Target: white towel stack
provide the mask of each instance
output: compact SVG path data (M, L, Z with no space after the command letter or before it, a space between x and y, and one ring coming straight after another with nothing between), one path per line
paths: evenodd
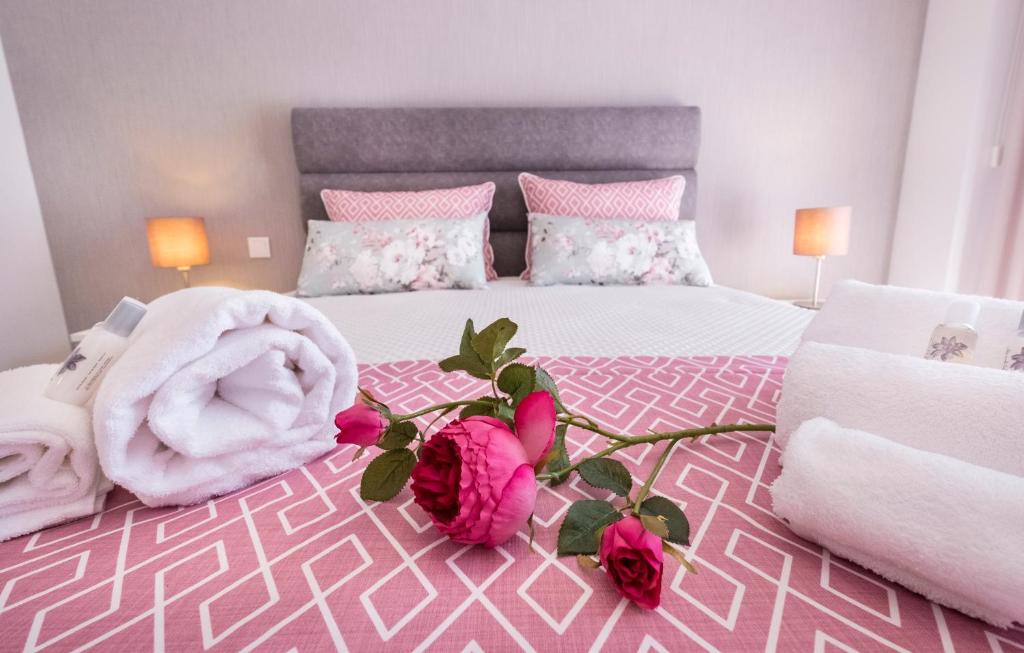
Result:
M777 442L785 449L791 434L806 420L823 416L845 427L867 431L917 449L951 456L970 463L1024 476L1024 374L883 353L851 347L806 342L798 348L789 363L777 412Z
M107 374L95 400L94 425L100 461L107 475L151 506L194 504L303 464L333 449L333 415L352 404L358 384L355 357L348 343L322 314L303 301L270 292L206 287L178 291L152 302L143 321L132 335L132 344Z
M783 449L783 471L772 488L775 511L799 534L935 600L1000 626L1024 619L1024 464L1024 374L1000 370L1006 337L1012 335L1018 323L1024 303L979 298L977 366L926 360L923 356L931 330L942 320L954 295L845 282L836 287L824 309L812 322L787 369L777 416L777 441Z
M89 410L49 399L42 395L49 380L59 367L55 365L38 365L0 372L0 541L92 514L100 510L112 485L101 473L93 440Z
M1024 620L1024 478L908 447L870 433L843 428L823 418L807 421L794 433L783 456L784 472L772 486L774 509L796 533L934 600L1001 627Z
M975 357L976 365L999 368L1003 360L1005 341L1001 336L1011 336L1017 329L1024 307L1024 302L982 297L959 295L889 286L879 286L853 281L844 281L835 285L828 300L806 329L802 340L853 347L894 354L923 357L932 331L944 319L949 305L957 299L971 299L980 305L977 329L982 336L979 340Z

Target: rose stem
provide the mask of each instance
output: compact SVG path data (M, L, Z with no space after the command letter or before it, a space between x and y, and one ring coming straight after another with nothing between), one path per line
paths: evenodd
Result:
M775 424L732 424L730 425L719 425L671 432L632 436L626 435L614 434L615 444L564 469L537 475L537 480L549 480L561 477L575 471L584 460L605 457L621 449L638 444L651 443L667 440L693 439L705 435L730 432L749 431L775 432ZM592 431L585 426L559 420L563 422ZM596 431L602 435L607 434Z
M670 432L652 433L640 435L619 434L611 432L594 425L593 420L582 416L571 415L564 417L558 417L558 422L600 434L615 441L634 444L648 442L654 442L677 437L697 437L703 435L737 431L775 431L775 424L742 424L718 425ZM587 420L591 424L582 424L573 420L580 418Z
M404 421L425 415L435 411L456 408L464 406L477 405L492 407L493 403L474 400L462 400L433 405L423 409L407 414L394 416L395 421Z
M437 415L420 431L418 431L418 438L424 443L426 434L429 430L439 420L454 409L454 407L445 409Z
M636 499L633 504L633 514L640 515L640 507L653 485L657 477L666 463L672 449L679 441L679 438L669 441L664 451L662 452L644 484L638 494Z

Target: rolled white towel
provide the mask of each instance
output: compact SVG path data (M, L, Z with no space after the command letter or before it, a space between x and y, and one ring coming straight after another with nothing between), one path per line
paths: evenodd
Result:
M784 469L771 488L774 510L799 535L936 601L1003 628L1014 621L1024 622L1024 558L1021 547L1024 540L1024 479L940 455L914 449L866 432L842 428L821 417L803 424L794 434L783 456Z
M950 456L970 463L1024 476L1024 374L883 353L857 348L806 342L799 347L789 361L777 410L776 440L784 450L792 433L806 420L823 416L843 426L875 433L914 448Z
M94 424L100 460L106 474L151 506L193 504L296 467L325 453L333 447L333 415L353 403L357 381L355 357L347 342L321 313L302 301L271 292L207 287L182 290L162 297L150 304L146 316L133 333L129 348L107 374L95 399Z
M48 399L43 394L49 380L58 369L58 365L39 365L0 372L0 540L5 540L100 511L112 485L101 473L93 440L89 411L85 408Z
M981 333L975 355L975 364L995 368L1002 366L1006 342L1000 335L1012 336L1017 329L1024 306L1023 302L888 286L873 285L855 281L843 281L834 286L826 303L804 332L802 340L856 347L883 352L923 357L932 331L945 318L947 307L957 299L975 300L981 306L976 329Z

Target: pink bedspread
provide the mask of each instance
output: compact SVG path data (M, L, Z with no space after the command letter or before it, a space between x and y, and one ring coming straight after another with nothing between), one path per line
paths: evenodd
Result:
M669 559L661 608L650 614L620 600L600 571L581 570L572 559L553 556L558 522L573 499L609 497L578 480L541 493L536 514L537 540L531 553L524 532L495 551L463 547L438 536L406 490L392 503L365 505L358 497L359 473L369 457L353 463L349 446L305 467L202 505L179 509L148 509L123 490L112 495L103 514L0 545L0 647L6 650L144 649L301 651L330 649L474 651L541 650L675 651L682 650L1024 651L1024 629L999 630L931 603L793 535L771 513L768 486L778 473L778 453L766 434L726 435L676 448L655 489L682 502L692 525L692 555L701 573L685 574ZM559 382L565 403L629 433L739 421L772 421L786 361L772 357L565 359L541 361ZM431 362L406 362L363 367L363 383L398 410L411 410L440 399L466 397L480 382L441 374ZM657 457L650 450L629 450L622 459L642 479ZM595 451L603 441L583 431L569 432L570 451Z

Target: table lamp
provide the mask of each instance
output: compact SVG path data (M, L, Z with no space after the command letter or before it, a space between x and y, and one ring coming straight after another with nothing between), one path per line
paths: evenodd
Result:
M793 254L816 257L816 269L812 302L800 301L795 305L814 310L820 309L819 292L822 266L825 256L845 255L848 251L850 226L852 207L840 207L805 208L796 210L795 219Z
M146 225L150 255L153 266L160 268L175 268L182 273L185 288L189 287L189 271L192 266L209 264L210 257L204 219L200 217L154 217L146 219Z

